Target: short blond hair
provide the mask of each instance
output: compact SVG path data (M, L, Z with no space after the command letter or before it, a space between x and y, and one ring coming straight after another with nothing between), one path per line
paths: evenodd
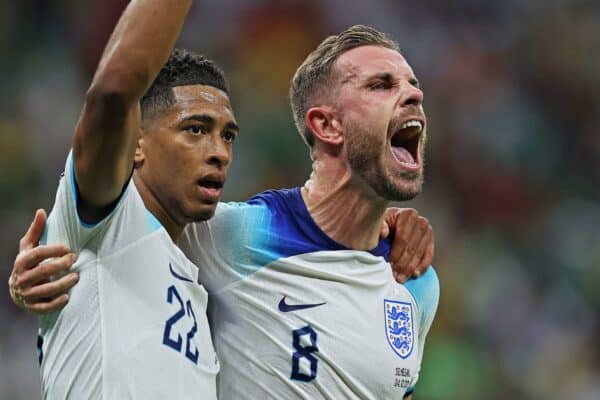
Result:
M308 146L312 148L315 142L313 134L307 127L304 121L306 113L314 103L316 95L324 94L323 89L330 88L335 81L332 71L332 66L340 55L352 49L363 46L372 45L380 46L400 51L398 43L385 34L371 27L363 25L354 25L337 35L329 36L313 51L307 57L294 74L289 95L294 121L299 132Z

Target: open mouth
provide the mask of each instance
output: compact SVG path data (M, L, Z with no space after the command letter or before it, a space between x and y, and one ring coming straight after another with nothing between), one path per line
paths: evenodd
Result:
M209 178L205 178L207 179L202 179L198 181L198 185L211 189L222 189L224 185L224 181L219 179Z
M205 201L214 202L218 202L222 193L224 184L225 182L224 178L208 176L201 179L197 181L198 186L202 197Z
M392 153L399 164L408 169L418 169L420 165L419 146L424 124L421 120L415 119L409 119L402 124L393 134L390 142Z

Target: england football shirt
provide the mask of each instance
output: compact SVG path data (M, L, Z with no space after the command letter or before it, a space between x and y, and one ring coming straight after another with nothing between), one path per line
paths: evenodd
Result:
M180 243L183 250L199 268L199 279L208 289L210 296L209 313L216 349L222 364L218 386L218 395L221 400L254 399L401 399L412 390L418 379L426 336L436 312L439 294L439 282L432 267L422 276L403 285L396 283L387 260L391 245L383 239L371 252L350 250L332 240L313 221L304 204L299 188L289 190L267 191L244 203L221 204L212 220L188 226Z
M45 242L66 244L79 256L73 268L80 273L79 283L71 290L69 303L61 311L41 318L39 343L43 399L216 399L216 377L219 366L213 347L206 315L207 293L198 282L198 270L174 244L165 230L146 208L134 184L130 181L111 213L97 224L89 225L80 220L76 211L77 195L72 159L69 155L63 176L60 181L53 209L48 219Z

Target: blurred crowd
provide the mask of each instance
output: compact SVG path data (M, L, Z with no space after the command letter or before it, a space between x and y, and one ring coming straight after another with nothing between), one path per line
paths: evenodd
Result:
M415 395L419 400L486 399L600 400L600 80L600 2L579 0L483 1L468 0L403 2L392 0L347 1L339 0L209 0L195 2L179 45L203 53L220 63L229 77L234 107L241 130L224 200L242 200L263 189L301 185L310 171L308 152L294 126L286 97L291 77L302 60L326 35L338 32L355 23L369 24L395 37L422 84L429 124L425 191L407 206L416 207L434 226L437 241L435 263L441 282L441 303L428 340L422 371ZM37 320L12 306L5 286L20 239L37 207L50 209L84 94L104 44L126 0L25 0L0 2L0 268L0 400L39 399L39 377L35 344Z

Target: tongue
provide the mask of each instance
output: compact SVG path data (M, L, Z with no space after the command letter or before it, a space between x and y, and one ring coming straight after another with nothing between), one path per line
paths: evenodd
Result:
M404 163L411 164L415 164L415 161L411 153L405 148L404 147L392 146L392 152L397 160Z

